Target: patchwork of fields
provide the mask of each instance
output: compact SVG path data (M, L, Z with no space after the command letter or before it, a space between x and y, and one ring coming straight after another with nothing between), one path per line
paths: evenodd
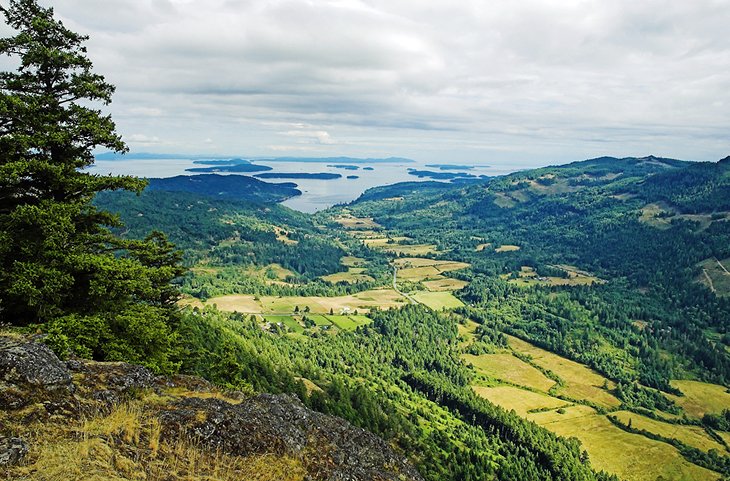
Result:
M616 425L607 416L613 416L618 423L666 438L673 438L705 452L714 449L721 453L730 454L725 447L699 426L669 423L619 409L620 401L609 391L615 387L611 381L583 365L544 350L516 337L508 336L510 349L490 354L475 355L463 354L462 359L473 367L478 376L473 388L477 394L562 436L578 438L589 454L592 466L613 473L628 481L655 481L659 479L684 480L714 480L719 478L719 474L690 462L672 445L643 435L630 433ZM685 396L673 398L689 417L697 419L707 412L717 413L730 407L730 396L724 387L695 381L673 381L672 385L682 390ZM469 341L469 332L475 325L459 327L460 335ZM602 414L594 406L607 410L609 414ZM730 440L726 433L720 433L724 440Z

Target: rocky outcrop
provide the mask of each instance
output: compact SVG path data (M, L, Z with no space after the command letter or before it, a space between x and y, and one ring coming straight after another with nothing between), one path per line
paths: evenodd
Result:
M94 413L108 413L123 402L133 399L139 402L149 396L155 400L144 407L150 415L158 418L164 438L193 440L195 445L210 452L242 457L270 454L296 459L307 470L307 479L335 481L402 481L422 479L415 469L380 438L339 418L318 413L307 408L294 396L262 394L248 398L241 393L220 392L204 379L190 376L163 377L154 375L143 367L122 363L100 363L82 360L61 361L43 344L30 340L0 336L0 410L16 425L32 421L61 423ZM29 450L28 443L6 431L0 422L0 466L20 463Z
M287 395L262 394L234 405L218 399L186 398L172 405L171 409L161 414L160 418L164 427L171 432L184 433L212 450L243 456L273 452L278 454L302 458L308 472L317 474L317 479L324 479L333 481L422 479L413 467L402 458L395 455L387 444L376 436L341 419L309 410L297 398Z
M47 401L69 396L74 390L70 372L48 347L43 344L22 339L7 337L0 337L0 409L17 409L34 402Z

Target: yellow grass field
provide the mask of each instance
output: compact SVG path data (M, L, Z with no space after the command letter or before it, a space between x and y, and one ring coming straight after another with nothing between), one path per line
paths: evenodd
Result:
M396 237L385 237L369 238L363 239L363 243L367 246L376 248L391 245L396 245L396 242L412 240L408 237L402 236L398 236Z
M422 266L424 267L403 268L398 270L397 275L398 279L403 280L419 281L424 280L441 278L440 272L435 266Z
M463 337L464 341L461 343L461 347L463 348L473 341L475 337L475 330L480 325L475 322L467 319L465 324L456 323L459 336Z
M552 371L567 384L557 392L574 399L585 400L607 407L617 407L621 404L617 398L602 388L605 382L611 390L614 384L596 372L581 364L567 359L537 347L527 342L512 336L508 336L510 346L517 352L530 355L535 363L541 367Z
M418 302L421 303L434 310L448 309L452 308L461 307L464 305L459 299L449 292L437 292L419 291L411 296Z
M719 474L693 464L685 460L676 448L666 443L652 440L641 435L628 433L615 426L603 415L597 414L592 408L585 406L566 407L566 413L561 415L554 411L528 414L527 418L564 437L577 437L589 454L592 466L597 470L603 470L617 475L624 481L654 481L661 479L676 481L714 481L720 478Z
M619 411L611 414L624 424L628 424L630 419L633 428L644 430L660 435L667 438L675 438L689 445L705 451L712 449L716 449L721 453L725 452L725 447L710 437L702 427L696 426L672 424L656 420L628 411Z
M669 383L682 392L684 396L679 396L667 395L691 417L699 418L708 413L719 413L725 409L730 409L730 395L725 387L719 385L689 380L674 380Z
M501 253L504 252L509 252L518 251L521 249L520 246L514 245L503 245L495 249L495 252Z
M331 297L286 297L264 296L257 300L254 295L227 295L209 299L206 304L217 305L218 309L231 312L236 311L246 313L260 313L269 314L276 313L285 314L293 312L296 306L302 311L306 307L310 307L310 312L314 314L328 314L331 308L336 315L347 308L351 312L357 310L363 314L371 309L378 308L386 309L392 307L398 307L408 303L407 299L391 289L375 289L347 296Z
M446 278L436 279L437 280L425 281L421 283L430 291L452 291L459 290L465 287L469 283L456 279Z
M499 379L511 383L529 387L547 392L556 382L548 378L541 372L537 369L522 361L510 353L499 353L497 354L485 354L478 356L467 354L462 355L462 359L468 363L472 364L478 373L485 375L491 378Z
M373 281L374 279L370 276L362 273L364 269L358 268L351 268L346 272L342 272L320 277L324 280L332 283L345 282L352 284L352 283Z
M385 251L397 254L412 256L416 256L428 254L434 254L438 252L435 245L431 244L416 244L412 245L404 244L403 245L397 244L388 244L382 247Z
M356 217L349 214L344 214L335 218L335 222L339 223L344 229L361 230L375 230L381 228L381 226L371 218L366 218Z
M340 260L341 264L346 267L360 267L366 264L366 260L362 258L353 256L343 256Z
M521 416L526 417L530 410L546 408L559 408L568 405L566 401L543 394L530 391L510 386L482 387L477 386L473 386L473 390L480 396L508 410L513 410Z
M475 249L475 251L480 252L490 247L491 247L491 243L481 243L483 244L478 244Z

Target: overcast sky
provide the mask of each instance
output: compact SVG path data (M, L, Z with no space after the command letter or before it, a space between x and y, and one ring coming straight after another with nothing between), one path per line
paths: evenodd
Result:
M251 156L402 156L431 161L508 162L526 166L581 159L601 155L657 155L696 160L716 160L730 154L730 0L575 0L553 1L527 0L334 0L40 0L50 6L69 28L92 36L87 45L96 70L118 87L110 110L132 151L197 153Z

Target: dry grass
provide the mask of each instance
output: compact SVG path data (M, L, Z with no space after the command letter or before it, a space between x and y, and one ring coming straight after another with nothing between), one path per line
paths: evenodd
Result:
M423 285L430 291L451 291L460 290L469 284L465 281L449 278L443 278L434 280L422 282Z
M725 452L725 447L710 437L704 429L698 426L683 425L667 423L649 418L632 412L624 411L612 413L624 424L631 422L632 427L638 429L654 433L667 438L674 438L696 448L706 451L714 449L721 453Z
M262 296L258 298L253 295L230 295L211 298L205 304L216 304L219 310L231 312L236 311L244 313L291 314L297 306L301 310L309 306L311 314L328 314L331 309L336 313L340 313L344 309L348 309L352 312L358 310L363 313L375 308L386 309L403 305L409 301L392 289L374 289L346 296L332 297L301 297L297 296L291 297Z
M557 408L567 405L566 401L543 394L530 391L510 386L482 387L477 386L473 386L474 391L480 396L508 410L513 410L519 415L525 417L530 410L549 408Z
M346 272L340 272L320 277L324 280L332 283L345 282L351 284L359 282L369 282L374 280L371 276L362 273L363 269L359 268L351 268Z
M9 479L34 481L218 481L241 479L256 481L300 481L306 474L301 460L283 456L265 454L247 457L240 457L204 450L192 440L163 438L160 424L153 414L145 412L141 403L119 405L107 416L98 416L61 426L54 424L39 424L30 426L31 432L22 433L32 447L25 464L8 470Z
M371 218L356 217L349 214L344 214L335 218L335 222L339 223L344 229L359 230L376 230L382 227Z
M433 292L421 291L411 295L417 302L421 303L434 310L448 309L452 308L461 307L464 305L459 299L449 292Z
M511 252L518 251L522 248L521 247L516 245L503 245L495 249L495 252L501 253L504 252Z
M510 346L516 351L531 356L535 364L554 373L562 379L566 384L556 392L574 399L586 400L605 407L617 407L621 404L617 398L601 387L606 383L609 389L613 389L614 385L611 381L585 366L581 364L567 359L545 350L539 348L527 342L512 336L508 336Z
M686 461L676 449L667 443L652 440L641 435L628 433L615 426L603 415L599 415L591 408L584 406L575 406L567 409L564 415L554 411L530 414L526 417L561 436L578 438L589 454L591 463L594 468L618 475L624 481L654 481L661 479L676 481L685 481L716 480L720 478L719 474Z
M730 409L730 395L725 387L719 385L689 380L677 380L669 382L672 386L679 389L685 396L668 396L673 400L691 417L700 418L707 413L719 413L725 409Z
M705 285L718 295L723 296L730 296L730 264L730 259L726 259L721 261L715 258L710 258L700 263L699 266L703 271L697 280Z
M496 354L486 354L477 356L466 354L462 356L463 359L474 366L478 373L483 374L491 378L499 379L510 383L529 387L546 392L556 383L554 381L546 377L542 372L519 359L510 353L500 353Z

